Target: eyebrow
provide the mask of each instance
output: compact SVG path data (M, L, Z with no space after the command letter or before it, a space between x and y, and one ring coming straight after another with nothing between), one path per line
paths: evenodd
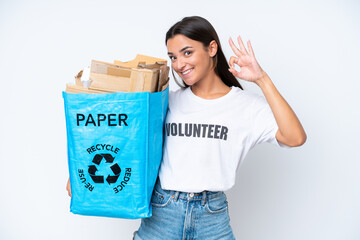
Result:
M191 46L187 46L183 48L179 51L180 53L184 51L189 48L193 48ZM173 54L172 52L168 52L168 55Z

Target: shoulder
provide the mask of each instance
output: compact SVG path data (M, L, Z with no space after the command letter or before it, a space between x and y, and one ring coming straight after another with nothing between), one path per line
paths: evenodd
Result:
M181 89L174 90L170 90L169 93L169 100L175 99L179 99L180 97L184 96L184 95L187 90L187 88L179 88Z
M266 99L263 95L256 92L251 91L247 90L243 90L237 87L233 87L234 89L234 93L232 99L230 99L232 105L234 109L242 114L245 114L245 112L252 116L256 115L260 112L267 111L269 107L269 106Z
M237 99L243 103L244 103L248 104L253 103L263 96L258 94L259 93L255 93L248 90L242 90L241 88L234 86L232 87L234 92L233 97Z
M187 89L185 88L179 88L181 89L174 90L170 90L169 92L169 96L176 96L180 94L185 93L183 92Z

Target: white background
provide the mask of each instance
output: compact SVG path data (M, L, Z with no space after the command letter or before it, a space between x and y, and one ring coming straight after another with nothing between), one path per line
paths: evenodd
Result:
M227 192L232 227L237 238L244 240L277 240L360 239L360 157L359 152L360 118L359 109L360 1L268 1L264 0L240 1L73 1L40 1L0 0L0 79L1 83L0 104L0 239L131 239L134 231L138 229L141 220L118 219L75 215L69 212L70 199L65 189L68 176L66 144L65 117L61 92L79 70L95 59L112 62L115 58L125 61L133 59L137 53L158 57L166 58L165 34L169 27L185 16L199 15L208 19L217 31L228 59L232 53L227 40L240 34L244 41L251 40L258 62L269 75L280 92L296 112L306 131L308 140L301 148L284 149L265 143L252 150L237 173L236 185ZM261 93L258 87L240 80L245 89ZM171 90L178 88L172 79Z

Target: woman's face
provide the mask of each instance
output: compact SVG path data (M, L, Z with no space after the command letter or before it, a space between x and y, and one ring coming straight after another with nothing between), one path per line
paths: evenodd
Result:
M179 75L186 84L190 86L196 83L205 78L211 73L212 65L212 51L205 49L202 43L198 41L193 40L181 34L178 34L168 40L167 43L168 54L171 61L172 67L175 72Z

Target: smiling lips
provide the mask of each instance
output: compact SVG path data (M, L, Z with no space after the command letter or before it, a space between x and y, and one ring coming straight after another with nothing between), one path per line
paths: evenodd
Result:
M189 69L180 73L183 75L181 76L186 77L192 72L193 68L192 68L190 69Z

